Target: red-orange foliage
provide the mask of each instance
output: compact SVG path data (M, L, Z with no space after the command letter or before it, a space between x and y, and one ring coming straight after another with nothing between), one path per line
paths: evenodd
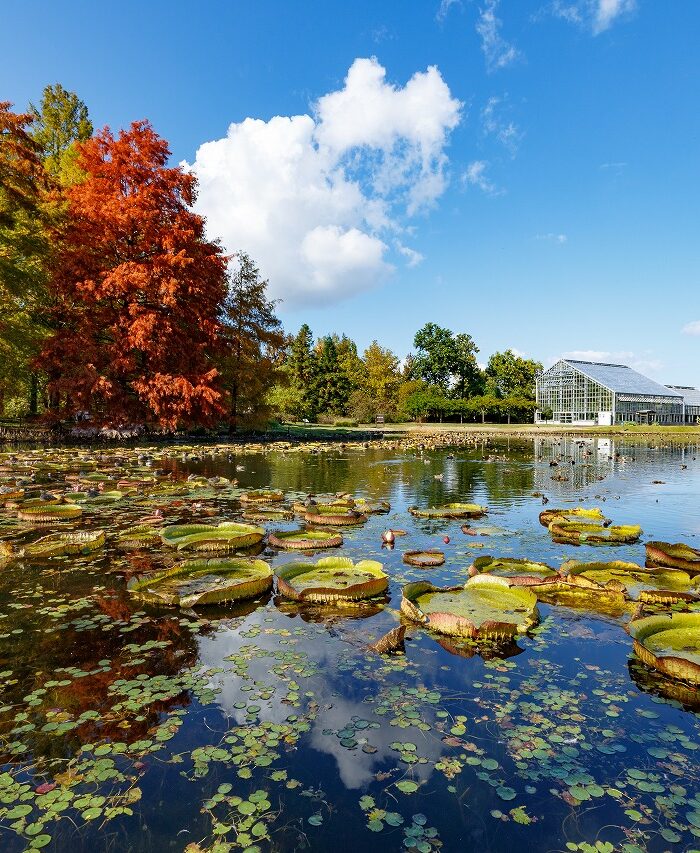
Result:
M136 122L115 138L107 128L79 146L78 166L86 173L86 180L66 190L68 205L67 222L62 232L51 282L54 333L43 350L41 362L48 374L57 416L65 416L88 410L96 422L115 424L140 422L168 427L210 421L224 410L214 361L219 343L219 311L226 292L226 259L220 247L204 238L204 220L189 209L195 197L195 178L178 167L166 167L170 149L146 121Z

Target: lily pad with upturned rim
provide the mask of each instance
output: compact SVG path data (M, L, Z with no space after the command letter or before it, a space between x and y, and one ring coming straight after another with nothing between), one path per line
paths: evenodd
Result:
M487 574L491 576L506 577L512 585L526 586L534 586L558 580L560 575L554 568L544 563L521 558L499 558L485 555L474 559L469 571L470 575L475 574Z
M31 558L45 558L57 556L85 555L96 551L105 545L105 531L100 529L51 534L25 546L23 550L23 556Z
M554 521L580 521L585 522L586 520L603 523L608 520L599 508L571 507L573 508L552 508L541 511L539 515L540 524L547 527Z
M628 630L634 641L634 651L645 664L667 675L700 686L700 611L691 613L670 613L653 615L634 620L629 623Z
M349 526L363 524L367 521L367 516L351 508L344 509L335 505L316 505L307 509L304 516L305 521L316 525L341 526Z
M271 589L273 575L269 564L264 561L239 558L188 559L170 569L140 578L132 578L128 585L129 592L141 600L173 606L186 607L242 600L255 597Z
M442 518L449 519L480 518L488 512L488 507L472 503L467 503L453 502L437 507L433 507L421 509L417 507L410 507L409 512L413 515L420 518Z
M263 538L265 534L264 528L235 522L224 522L217 526L205 524L173 525L163 528L161 532L161 538L164 544L179 550L216 551L232 551L258 544Z
M538 622L537 597L528 588L512 586L507 579L493 576L480 575L473 578L463 587L439 588L425 581L407 584L403 589L401 612L410 619L443 634L475 638L506 639L525 632Z
M671 543L655 541L645 543L647 567L669 567L683 570L693 575L700 573L700 550L683 543Z
M577 521L566 521L556 520L551 522L548 529L554 541L561 544L570 544L609 545L628 544L637 542L642 533L641 527L636 525L622 525L605 527L604 525Z
M277 531L271 532L268 537L268 544L274 547L286 550L315 550L338 547L344 543L341 535L330 531L301 529L303 530Z
M435 549L427 550L411 550L404 552L402 559L404 563L421 568L431 568L443 565L445 561L445 556L442 551Z
M374 597L386 591L388 584L388 577L379 561L363 560L354 564L350 558L336 557L325 557L314 563L292 563L282 566L275 571L278 589L281 595L294 600L322 603L337 603L345 601L357 601Z

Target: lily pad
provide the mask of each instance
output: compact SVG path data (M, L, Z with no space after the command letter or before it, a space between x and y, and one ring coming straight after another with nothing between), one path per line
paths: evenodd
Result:
M470 579L464 587L438 588L425 581L408 584L404 587L401 608L402 613L413 621L419 622L440 633L456 636L502 639L510 638L519 633L523 633L538 622L537 597L528 589L511 585L507 579L491 576L480 575Z
M179 550L191 550L217 552L232 551L252 546L258 543L263 539L265 532L263 528L234 522L224 522L217 526L205 524L179 525L166 526L161 532L161 538L163 543Z
M304 529L286 531L275 531L269 534L268 542L271 546L287 550L315 550L338 547L344 543L341 535L327 531L320 531Z
M542 511L539 516L539 521L543 526L548 527L554 521L584 521L588 520L603 523L608 520L599 508L595 508L573 507L564 509L558 508L547 509Z
M388 579L380 562L369 560L362 560L354 565L351 559L339 557L326 557L315 563L293 563L282 566L276 570L277 584L280 594L294 600L327 603L367 599L383 593L388 588Z
M88 530L50 534L24 547L23 556L29 557L42 558L57 556L76 555L84 555L96 551L105 545L105 530Z
M438 507L433 507L421 509L417 507L410 507L409 512L416 517L425 518L440 518L451 519L478 518L484 516L488 511L487 507L471 503L452 502Z
M636 525L604 526L605 525L578 521L568 521L556 519L549 524L549 531L554 541L560 543L579 545L583 544L596 545L613 545L637 542L642 533L642 528Z
M426 568L437 567L444 564L445 560L445 556L442 551L435 549L429 550L412 550L404 552L402 559L404 563L422 568Z
M669 613L654 615L631 621L628 626L630 635L634 641L634 651L644 663L673 678L700 685L700 612L690 613Z
M304 516L305 521L317 525L346 526L362 524L368 520L366 515L354 509L331 504L332 505L315 505L306 509Z
M272 587L272 570L266 562L259 560L221 558L211 559L188 560L170 569L140 578L132 578L128 585L129 592L140 599L173 606L186 607L241 600L256 597Z
M700 574L700 550L683 543L669 543L657 541L646 542L646 565L652 567L669 567L683 570L692 575Z

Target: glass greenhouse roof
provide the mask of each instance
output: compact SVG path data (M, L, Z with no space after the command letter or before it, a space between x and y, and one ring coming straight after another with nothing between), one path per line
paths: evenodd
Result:
M685 405L688 406L696 406L700 407L700 390L692 387L684 386L673 386L669 385L667 387L683 396Z
M680 400L684 396L681 392L673 390L659 383L624 365L589 362L569 359L563 359L567 364L594 381L617 393L645 396L664 396Z

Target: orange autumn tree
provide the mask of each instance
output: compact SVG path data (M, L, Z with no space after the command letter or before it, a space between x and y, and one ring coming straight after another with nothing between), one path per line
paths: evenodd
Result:
M204 238L204 220L191 210L196 188L195 178L178 167L168 167L169 147L144 120L115 136L107 128L78 146L77 164L86 179L66 189L68 212L58 243L50 284L54 332L44 347L40 363L47 370L54 417L61 418L88 411L94 422L111 424L140 423L168 428L209 422L225 411L215 363L220 345L219 311L226 293L226 259L220 247Z

